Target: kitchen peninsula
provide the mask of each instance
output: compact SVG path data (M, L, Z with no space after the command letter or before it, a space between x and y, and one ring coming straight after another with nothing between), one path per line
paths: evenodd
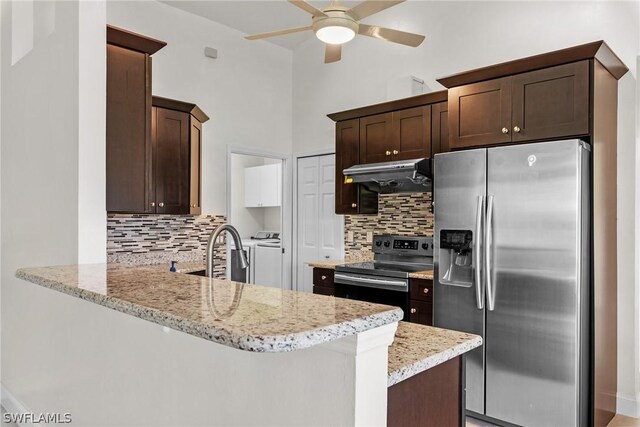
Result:
M398 399L417 377L428 382L434 366L442 366L461 374L460 355L482 344L477 336L398 322L403 312L393 307L161 271L155 267L131 267L97 264L18 269L17 277L41 286L25 285L32 299L46 299L50 311L47 316L33 312L34 323L47 322L47 327L35 327L25 339L41 342L64 340L69 346L55 346L31 355L39 373L44 368L52 383L61 384L56 393L43 393L35 396L27 390L17 391L43 410L58 409L63 401L78 424L163 425L384 425L387 421L387 398L390 416L398 412ZM463 398L458 382L448 388L457 403ZM449 416L461 413L460 408L451 408ZM94 399L99 389L101 400Z

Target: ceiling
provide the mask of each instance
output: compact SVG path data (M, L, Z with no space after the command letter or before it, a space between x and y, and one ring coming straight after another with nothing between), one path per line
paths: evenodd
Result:
M208 1L172 0L161 0L162 2L177 8L203 17L235 29L247 34L255 34L295 27L309 26L311 22L311 16L302 10L284 0L212 0ZM299 33L265 39L267 41L292 50L305 41L314 36L312 31ZM330 1L312 1L308 3L320 8L330 5ZM353 7L360 1L344 1L339 2L348 7Z

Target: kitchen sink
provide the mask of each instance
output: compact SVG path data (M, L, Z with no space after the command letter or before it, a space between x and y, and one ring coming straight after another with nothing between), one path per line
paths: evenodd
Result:
M193 275L206 277L206 270L198 270L196 271L195 271L187 273L188 274Z

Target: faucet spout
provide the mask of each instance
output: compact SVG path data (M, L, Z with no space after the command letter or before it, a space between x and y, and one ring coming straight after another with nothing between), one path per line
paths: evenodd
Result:
M246 269L249 264L245 254L240 236L236 228L228 224L223 224L214 230L209 237L206 252L206 273L207 277L213 277L214 265L214 257L215 243L221 233L227 231L233 239L236 248L239 252L239 267L242 269Z

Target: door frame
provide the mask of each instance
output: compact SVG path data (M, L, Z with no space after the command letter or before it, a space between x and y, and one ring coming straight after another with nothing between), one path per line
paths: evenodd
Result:
M298 162L301 158L325 156L326 155L335 155L335 149L329 148L294 154L293 159L293 183L292 194L293 202L292 209L293 207L292 224L292 238L293 236L292 245L293 254L291 268L291 277L296 279L296 283L292 284L293 290L300 291L297 281L298 273L298 214L298 175ZM342 252L344 255L344 237L343 235L342 244Z
M281 213L280 217L281 225L281 243L284 253L282 267L282 289L290 289L293 287L292 282L292 251L292 239L293 229L290 225L292 224L292 175L292 157L288 154L262 150L250 147L227 145L226 166L226 182L225 187L226 213L227 223L232 224L231 211L231 156L234 154L246 155L281 160L282 172ZM229 253L229 246L227 246L227 253Z

